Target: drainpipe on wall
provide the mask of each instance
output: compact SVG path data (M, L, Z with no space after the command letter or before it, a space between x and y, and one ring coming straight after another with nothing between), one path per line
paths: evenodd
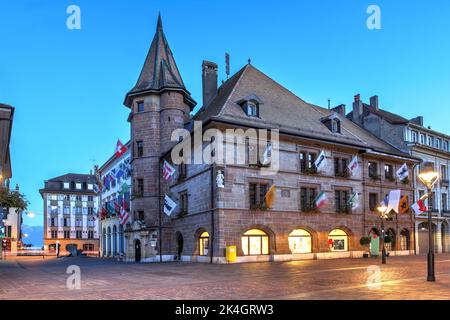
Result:
M411 220L413 232L414 246L414 255L417 255L416 236L416 228L415 217L412 209L411 212ZM416 203L417 199L416 198L416 190L417 186L416 175L416 167L420 164L416 163L413 168L413 203Z
M214 169L215 169L213 165L212 164L210 170L211 182L210 184L211 188L210 195L211 215L211 234L210 255L210 261L211 265L213 263L214 251L215 228L215 217L214 213L215 209L214 192Z

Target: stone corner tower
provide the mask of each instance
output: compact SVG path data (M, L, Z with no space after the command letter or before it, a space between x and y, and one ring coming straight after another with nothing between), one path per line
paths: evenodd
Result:
M159 184L158 180L160 167L159 163L161 155L169 150L176 143L170 141L173 130L184 127L185 123L189 121L190 113L196 104L184 84L163 30L161 15L159 15L155 34L136 85L127 94L123 104L130 109L129 121L131 126L132 160L132 183L133 187L131 212L132 222L137 219L143 221L147 230L156 229L159 224L159 217L160 199Z

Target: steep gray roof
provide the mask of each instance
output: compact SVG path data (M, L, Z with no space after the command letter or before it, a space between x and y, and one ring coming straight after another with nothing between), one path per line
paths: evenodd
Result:
M280 129L280 132L286 132L305 137L361 147L403 156L407 155L355 124L344 116L339 115L332 111L306 102L273 80L250 64L240 70L220 87L216 96L207 106L202 108L193 118L200 121L216 120L225 121L239 125ZM255 95L264 103L259 106L260 117L248 117L236 102L251 95ZM332 133L320 120L334 113L341 120L341 133Z
M131 106L131 97L145 94L151 92L160 92L168 89L181 91L184 95L186 100L195 107L195 102L190 95L185 86L166 38L163 30L161 17L159 14L156 32L147 55L145 62L137 82L135 86L128 92L124 104L129 107Z

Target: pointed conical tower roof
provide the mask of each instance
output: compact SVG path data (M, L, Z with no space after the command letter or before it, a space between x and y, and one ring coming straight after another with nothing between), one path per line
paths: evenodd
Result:
M149 93L160 93L167 90L177 91L181 91L185 97L186 102L193 108L196 104L185 87L171 50L168 43L163 30L161 15L159 13L156 33L152 42L143 67L137 82L133 89L128 92L124 104L129 107L131 107L132 97L142 95Z

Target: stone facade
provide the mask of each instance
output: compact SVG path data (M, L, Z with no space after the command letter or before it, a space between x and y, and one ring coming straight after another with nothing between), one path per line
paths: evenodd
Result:
M384 166L389 165L394 172L406 162L411 170L416 162L413 158L370 134L345 118L345 107L341 106L335 110L327 110L305 102L249 64L240 70L217 89L217 65L210 62L203 62L203 106L195 116L189 116L195 104L184 85L162 29L162 22L159 16L156 33L136 86L126 95L125 104L130 109L133 179L132 220L125 230L127 260L147 262L176 260L221 263L226 263L226 249L235 246L237 250L236 262L297 260L302 259L323 259L347 257L362 257L366 248L361 247L358 240L372 231L380 232L380 220L375 208L390 190L400 189L403 195L414 196L411 183L405 184L384 175ZM232 145L242 145L245 154L232 152L226 162L175 164L171 154L179 136L194 139L194 147L218 160L220 156L215 148L196 136L214 128L223 134L215 136L214 146L228 145L223 138L224 131L250 128L269 129L279 132L280 139L273 146L278 155L278 161L271 157L270 167L274 171L268 175L258 164L250 163L250 150L247 139ZM413 217L408 213L395 216L386 223L386 229L390 229L395 241L390 250L392 254L411 254L413 244ZM176 168L176 173L167 181L162 178L162 167L165 160ZM165 194L178 204L170 217L163 213ZM313 169L314 160L324 151L327 165L317 173ZM346 173L347 165L354 157L358 158L360 171L352 175ZM369 161L378 163L378 179L370 179L367 168ZM314 206L316 196L323 191L327 197L326 205L319 209ZM267 208L265 197L269 189L275 191L275 201L272 208ZM359 205L353 210L348 209L349 198L356 193L359 197ZM215 182L220 170L224 175L224 188ZM335 168L336 157L343 164L341 172ZM137 155L136 148L137 144L144 145L143 153ZM183 135L171 136L176 129L185 130ZM198 121L204 125L202 130L195 130ZM260 162L264 150L257 150ZM308 160L310 168L305 171L304 165ZM191 153L191 158L185 155L185 161L195 158ZM247 159L242 164L236 159ZM369 196L372 200L369 208Z
M450 204L449 199L450 191L449 187L450 165L450 137L446 134L427 128L423 124L424 117L420 116L409 120L379 108L377 96L372 97L370 105L363 103L357 95L353 104L353 111L348 115L352 120L378 137L386 141L421 161L421 164L414 167L414 176L418 177L421 166L430 162L440 174L440 180L434 188L433 211L433 224L435 252L450 252ZM419 254L428 252L428 224L427 213L416 216L414 227L415 235L414 251ZM412 184L414 191L413 201L417 201L427 192L426 187L417 179L413 179ZM431 203L426 199L424 204L428 207ZM358 112L360 116L355 116Z

